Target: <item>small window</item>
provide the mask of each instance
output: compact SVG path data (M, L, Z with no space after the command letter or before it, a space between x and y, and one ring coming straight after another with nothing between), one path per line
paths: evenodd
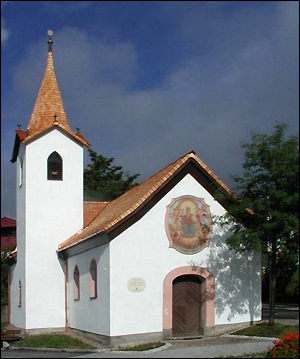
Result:
M48 164L47 162L48 168L48 180L62 180L63 178L63 162L61 157L57 152L53 152L48 158Z
M21 281L19 281L18 286L18 307L21 307L22 294L21 289Z
M97 298L97 265L95 260L93 260L91 261L90 270L90 298Z
M74 300L79 300L80 298L80 290L79 273L78 267L76 264L74 271Z

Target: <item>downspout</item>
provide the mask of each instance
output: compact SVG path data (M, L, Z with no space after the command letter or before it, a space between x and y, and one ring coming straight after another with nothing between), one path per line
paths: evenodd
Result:
M5 260L8 266L7 271L7 317L6 319L8 324L11 324L11 309L12 305L11 303L12 299L11 292L12 272L12 268L17 262L17 252L15 248L5 259Z
M8 302L7 311L7 323L10 324L11 324L11 267L9 267L8 270L8 291L7 298Z
M65 281L65 332L67 333L69 330L69 326L68 309L68 261L67 257L64 261L64 265Z

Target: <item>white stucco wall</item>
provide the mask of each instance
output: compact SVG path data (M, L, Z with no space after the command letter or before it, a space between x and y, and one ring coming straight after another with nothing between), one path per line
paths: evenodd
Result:
M110 292L109 287L110 273L109 262L109 247L108 243L68 259L68 289L69 327L107 336L109 335L110 306L109 297ZM97 265L97 298L93 299L90 299L90 291L89 287L90 279L89 271L91 262L94 259ZM76 265L78 266L80 278L80 300L74 300L74 270Z
M25 276L22 285L25 302L24 306L25 312L25 329L65 327L65 281L62 261L58 259L56 252L58 245L82 228L83 220L83 148L58 130L55 129L26 146L26 162L23 166L24 170L23 181L23 195L17 199L18 245L18 266ZM63 160L63 181L47 181L47 159L53 151L58 152ZM17 316L13 314L13 324L20 322ZM17 313L13 308L11 313ZM19 224L23 223L19 231ZM26 258L22 257L26 254Z
M26 324L26 304L24 299L26 295L25 258L26 251L25 244L25 239L26 225L25 221L26 191L26 176L24 176L24 169L26 166L26 154L24 145L20 143L19 154L16 164L16 188L17 210L17 238L18 260L16 264L10 268L10 278L11 282L10 289L10 319L11 323L20 328L25 328ZM19 306L19 293L18 286L20 281L21 283L21 306ZM20 185L20 180L21 172L20 163L22 160L23 168L22 185Z
M254 262L247 260L247 255L241 258L234 252L230 252L224 242L226 236L215 226L209 247L196 254L186 255L170 247L165 229L165 221L166 207L170 204L172 199L185 195L191 195L205 199L210 208L212 215L220 215L224 214L224 208L189 174L180 182L143 217L110 243L110 291L110 316L111 336L124 335L152 332L159 332L163 330L163 281L166 275L175 268L185 266L195 265L207 269L214 275L216 282L215 325L243 322L260 319L260 269L259 256L255 256ZM140 292L133 292L128 290L127 285L128 280L134 277L144 278L146 285L145 290Z

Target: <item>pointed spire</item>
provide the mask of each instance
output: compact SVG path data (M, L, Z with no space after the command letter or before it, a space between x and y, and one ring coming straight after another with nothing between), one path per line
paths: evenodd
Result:
M72 133L65 113L63 103L56 78L53 64L52 47L53 42L51 38L53 33L50 29L48 32L49 38L48 42L49 48L47 60L46 69L44 76L36 101L28 126L28 134L30 138L50 127L53 126L53 121L54 115L56 123L68 132Z
M59 129L69 135L72 139L87 147L91 146L80 132L72 132L66 116L60 92L58 86L54 70L52 52L52 46L53 42L51 38L53 33L50 29L48 32L49 37L48 44L48 54L45 74L36 100L35 105L28 124L27 130L16 130L16 136L12 159L11 162L15 162L17 159L20 143L26 143L33 140L44 133L54 128Z

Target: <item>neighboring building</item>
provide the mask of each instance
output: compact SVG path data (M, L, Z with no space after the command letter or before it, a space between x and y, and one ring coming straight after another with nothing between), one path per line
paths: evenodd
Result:
M11 256L10 295L10 322L30 333L71 330L96 337L105 342L113 344L134 343L178 336L208 335L225 332L261 319L261 278L260 255L251 253L240 254L230 251L226 243L227 233L212 221L214 215L223 215L226 211L226 203L219 203L214 197L217 188L231 193L228 187L191 151L168 165L148 179L111 202L83 202L83 147L90 145L81 134L72 132L65 114L53 67L52 42L50 38L46 70L27 130L17 130L12 160L17 163L17 224L18 242L17 255Z
M7 248L14 248L16 245L16 220L8 217L2 217L1 220L1 250Z

